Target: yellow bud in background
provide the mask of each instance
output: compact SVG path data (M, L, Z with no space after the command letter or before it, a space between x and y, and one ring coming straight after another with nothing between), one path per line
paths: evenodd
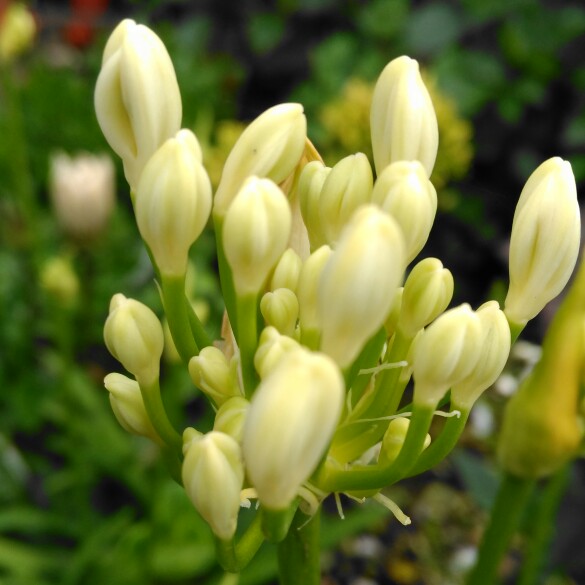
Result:
M0 16L0 64L8 63L13 60L19 55L32 46L36 31L36 23L33 15L25 4L20 2L8 2Z
M241 295L258 293L264 285L270 273L287 247L291 226L291 211L286 197L273 181L256 177L251 177L246 180L227 211L224 219L222 236L226 258L232 271L236 292Z
M48 296L61 307L68 308L74 307L79 299L80 283L72 263L68 258L57 256L49 259L43 264L40 274L40 283L41 287Z
M391 420L382 440L382 444L378 458L378 462L382 464L390 464L397 458L401 450L410 425L410 420L404 417L398 417ZM431 442L431 438L428 433L425 438L423 449L428 447Z
M110 403L115 416L122 427L127 431L132 434L149 438L158 443L162 442L161 441L150 421L143 400L138 382L118 373L111 373L106 376L104 380L104 386L109 392Z
M332 169L326 166L320 161L315 160L306 164L300 174L297 189L300 206L301 214L309 236L311 250L314 250L327 243L327 242L320 215L320 202L321 192L325 181Z
M365 344L383 325L390 311L395 291L401 283L405 262L403 234L394 219L374 205L367 205L358 210L342 232L338 245L324 269L318 287L318 308L321 325L321 350L332 357L343 368L349 366L357 356Z
M451 393L451 403L453 408L465 411L469 411L480 395L496 381L505 366L510 353L511 343L511 333L505 314L500 310L499 305L496 301L489 301L478 308L476 314L479 318L482 331L480 343L481 347L480 359L469 375L452 386Z
M150 384L157 380L159 374L160 360L164 345L164 337L162 325L152 310L145 305L133 299L126 298L123 294L115 294L110 303L110 313L106 320L104 328L104 340L109 351L124 367L128 371L135 376L139 383Z
M115 205L115 169L111 158L106 155L97 156L85 153L71 157L64 153L58 153L51 156L49 174L49 192L58 223L66 234L80 241L87 241L99 237L107 227Z
M180 276L186 273L188 260L189 249L202 232L210 215L212 202L211 185L207 174L199 159L201 153L197 149L195 136L188 130L181 130L176 136L167 140L150 159L144 168L137 189L135 205L136 220L141 234L151 251L158 268L163 276Z
M213 401L217 406L221 406L225 401L234 396L240 396L241 394L238 384L235 363L230 362L222 351L218 348L214 346L207 346L201 350L198 356L195 356L190 359L188 369L193 383Z
M183 484L188 495L197 510L210 526L215 535L222 540L230 540L236 532L238 515L240 507L240 494L244 479L244 470L239 443L232 437L216 430L202 436L191 439L185 447L185 458L183 462L182 473Z
M250 404L248 400L240 396L235 396L226 400L217 411L214 422L213 430L221 432L231 436L240 444L243 437L243 428L245 420Z
M285 287L274 291L266 293L262 298L260 304L260 311L267 324L275 327L281 334L293 337L295 332L299 311L299 304L295 293Z
M214 200L214 214L222 218L245 180L251 176L267 178L278 184L291 175L298 163L305 149L306 137L306 121L301 104L289 103L275 106L267 110L253 121L243 132L230 153L225 163L221 179Z
M282 255L275 268L270 281L270 289L273 291L279 288L287 288L295 293L302 266L302 261L298 253L289 247Z
M578 256L580 243L580 214L574 176L569 162L556 157L543 162L529 178L520 196L514 216L510 244L509 270L510 282L504 310L509 321L522 325L537 315L547 303L558 295L567 283L574 268Z
M110 146L122 158L126 178L132 190L136 188L142 169L148 160L163 143L178 132L181 123L182 107L180 93L174 69L166 48L158 36L146 26L136 24L133 20L125 19L113 31L104 49L102 65L95 88L95 106L98 122Z
M482 329L480 319L468 304L463 304L442 314L417 337L413 345L412 357L414 381L414 404L427 408L434 408L449 388L469 375L477 365L481 354Z
M301 347L297 341L290 337L279 333L276 328L269 326L262 331L259 342L258 348L254 357L254 365L261 379L265 378L274 368L280 361L283 356L290 351L297 350Z
M378 176L392 162L404 160L409 161L418 160L424 167L427 177L431 176L438 149L438 126L435 111L428 91L421 78L417 61L406 56L401 56L390 62L385 68L376 82L372 99L370 118L372 144L375 167Z
M417 161L398 161L387 166L378 177L374 186L372 196L372 201L394 217L400 226L405 237L407 259L407 263L411 262L423 248L427 240L434 221L437 208L437 194L421 163Z
M335 165L327 175L322 187L318 201L319 213L319 218L327 243L333 246L337 241L343 228L348 222L357 208L370 201L373 187L373 176L370 164L365 154L359 153L344 158Z
M244 428L243 450L247 473L251 483L256 488L261 504L269 509L278 510L286 509L295 497L301 485L308 480L323 456L330 442L342 411L344 396L344 384L340 371L332 360L324 355L300 349L285 354L277 365L262 381L253 397Z
M414 337L417 332L430 323L446 309L452 299L454 286L453 276L449 270L444 268L440 260L433 258L426 258L415 265L407 278L405 283L398 323L398 328L408 337Z

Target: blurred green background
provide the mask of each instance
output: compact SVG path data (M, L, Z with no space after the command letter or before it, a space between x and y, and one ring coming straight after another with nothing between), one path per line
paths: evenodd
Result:
M438 256L456 277L455 304L466 301L476 306L489 297L501 299L506 287L507 240L518 195L529 173L546 158L558 155L571 161L578 183L585 181L585 7L581 1L493 0L426 1L422 0L245 0L143 1L75 0L27 3L37 22L35 40L22 54L0 60L0 583L9 585L48 584L234 584L215 566L212 535L179 487L169 478L155 448L145 440L127 435L113 417L102 381L105 374L121 369L103 348L102 329L111 296L120 291L161 310L148 259L138 235L120 162L114 159L116 202L101 224L80 232L60 213L53 161L56 152L110 154L93 112L93 90L106 37L123 17L149 25L164 40L176 69L184 107L183 126L194 129L204 147L204 162L216 184L225 158L245 123L278 101L299 101L305 106L311 138L329 166L353 151L369 152L368 107L374 80L388 61L404 53L418 60L438 111L441 150L433 178L439 194L439 214L423 256ZM324 529L324 584L458 584L473 555L498 480L492 462L494 435L505 396L494 389L484 401L460 451L433 473L401 483L392 493L413 518L413 527L403 528L377 508L348 506L346 521L328 513ZM585 532L583 465L575 464L557 522L559 527L549 559L543 561L543 584L585 583L585 560L574 552ZM215 271L213 232L207 231L193 249L192 294L213 333L218 334L222 310ZM176 424L196 424L209 414L186 374L169 356L164 365L164 397ZM246 584L275 582L275 564L267 548L238 582ZM529 326L525 337L538 344L547 315ZM519 559L512 554L505 569L512 584ZM0 1L0 19L6 16L10 2Z

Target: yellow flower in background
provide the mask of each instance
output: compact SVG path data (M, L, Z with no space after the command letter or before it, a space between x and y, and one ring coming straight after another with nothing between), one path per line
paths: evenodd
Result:
M0 13L0 63L7 63L13 60L28 49L32 45L36 31L36 23L33 15L26 5L19 3L10 3L6 9L3 16Z

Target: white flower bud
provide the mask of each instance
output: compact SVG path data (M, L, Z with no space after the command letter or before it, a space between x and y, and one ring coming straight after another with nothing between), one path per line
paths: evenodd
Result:
M415 265L406 280L403 293L398 326L401 331L409 337L413 337L421 329L430 323L446 309L452 298L454 286L453 276L449 270L444 268L440 260L433 258L426 258Z
M104 340L109 351L125 368L137 378L140 383L150 384L158 378L161 357L164 345L164 337L162 325L152 310L145 305L133 299L126 298L121 294L115 294L110 304L110 312L104 327Z
M272 275L269 288L273 291L280 288L286 288L296 293L296 289L302 265L302 261L298 253L290 247L283 254L277 264Z
M207 174L199 159L201 153L197 149L198 144L192 132L188 130L181 130L176 136L167 140L150 159L143 169L137 189L135 207L136 219L141 235L149 247L160 272L166 276L180 276L186 273L189 249L202 232L210 215L212 202L211 185Z
M243 485L244 471L240 446L233 437L217 431L213 431L201 437L194 437L186 447L186 451L182 469L182 478L185 489L194 506L210 526L215 535L222 540L230 540L236 532L238 515L240 507L240 493Z
M138 382L118 373L111 373L106 376L104 380L104 386L109 392L110 403L115 416L122 427L131 434L142 436L149 438L156 442L160 442L160 438L153 427L146 411Z
M333 358L343 368L350 365L366 343L384 323L390 311L396 288L400 285L404 269L404 243L401 231L394 219L374 205L367 205L358 210L342 233L337 247L324 269L319 283L318 298L318 307L321 323L321 349Z
M267 110L257 118L245 129L230 153L225 163L221 179L214 199L214 214L223 217L245 180L251 176L267 178L278 184L288 177L293 171L298 163L305 148L306 138L306 121L301 104L288 103L275 106Z
M291 211L286 197L276 184L270 180L251 177L246 180L227 211L224 221L222 234L226 258L231 268L237 293L241 295L259 292L271 271L287 247L291 226Z
M235 366L235 362L230 363L224 353L218 348L214 346L207 346L200 351L199 355L195 356L190 359L188 367L191 378L194 384L212 400L217 406L221 406L225 401L232 397L241 395L237 380L237 375Z
M431 98L421 78L417 61L406 56L401 56L390 62L385 68L378 79L373 93L370 119L373 153L376 172L380 175L385 167L393 162L403 160L409 161L416 160L420 161L425 169L427 176L431 176L438 149L438 124Z
M570 163L556 157L543 162L529 178L520 196L514 216L511 236L509 264L510 284L504 307L506 315L511 322L523 325L538 314L546 304L560 293L568 281L576 263L580 244L580 215L575 182Z
M217 411L214 422L213 430L225 433L233 437L239 444L242 441L244 424L250 404L248 400L241 396L235 396L226 400Z
M297 341L290 337L279 333L276 328L269 326L262 331L260 336L258 348L254 357L254 365L261 379L265 378L274 368L280 361L283 356L290 351L297 350L301 347Z
M323 456L330 442L342 411L344 396L344 384L340 371L332 360L324 355L302 350L288 352L261 383L253 397L244 428L243 450L247 473L252 485L256 488L261 504L269 509L280 510L286 508L296 496L299 488L310 476Z
M299 310L299 304L295 293L285 287L271 292L265 293L262 298L260 304L260 311L267 324L275 327L281 334L293 337L295 331Z
M412 355L415 386L414 391L414 403L425 407L434 408L449 388L469 375L476 366L481 354L482 329L480 319L468 304L463 304L442 314L425 330L415 340Z
M166 48L158 36L147 27L126 19L120 23L111 35L104 50L102 68L97 80L95 92L95 106L98 122L112 149L123 159L125 175L132 190L136 188L142 169L150 157L167 139L176 134L180 127L182 112L181 98L174 69Z
M480 321L481 331L480 348L480 359L469 375L451 387L451 402L454 408L468 411L484 391L494 383L501 373L510 354L511 338L510 328L505 315L496 301L490 301L480 306L476 313Z
M415 258L425 245L434 221L437 208L437 194L421 163L417 161L397 161L387 166L377 178L372 195L372 201L394 217L400 226L405 237L407 260L407 265Z
M321 161L316 160L310 162L304 166L299 178L297 188L302 218L307 228L311 249L314 250L327 243L327 241L321 220L320 211L320 198L323 185L325 181L332 169L324 165Z

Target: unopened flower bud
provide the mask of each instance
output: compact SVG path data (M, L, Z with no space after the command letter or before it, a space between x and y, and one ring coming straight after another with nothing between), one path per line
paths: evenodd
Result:
M490 301L480 306L476 313L480 321L481 331L480 348L480 359L469 375L452 386L451 393L451 403L454 409L469 411L481 394L494 383L503 370L509 356L511 344L511 333L506 317L496 301Z
M287 507L295 497L299 488L310 476L323 456L330 442L342 411L344 396L344 384L340 371L332 360L324 355L301 349L286 354L279 363L260 384L253 397L244 428L243 450L247 473L252 485L256 488L260 502L268 509L281 510Z
M440 315L415 341L412 355L415 386L414 391L414 403L425 407L434 408L449 388L469 375L476 366L480 358L482 329L479 318L469 305L463 304Z
M449 270L444 268L440 260L433 258L426 258L415 265L407 278L405 283L398 325L399 329L408 337L413 337L421 329L430 323L446 309L452 298L454 286L453 276Z
M26 5L20 2L9 2L4 4L0 13L0 64L4 64L9 62L28 49L33 43L36 31L36 25L34 16Z
M245 180L251 176L270 179L278 184L290 175L298 163L305 148L306 138L306 121L301 104L288 103L275 106L267 110L257 118L245 129L230 153L225 163L221 179L214 199L214 214L223 217Z
M106 155L96 156L88 154L82 154L72 157L64 153L58 153L52 157L50 162L49 191L57 220L64 232L75 239L84 241L93 239L102 234L107 226L115 204L115 170L111 158Z
M243 485L244 471L240 446L233 437L217 431L213 431L203 436L192 439L187 446L182 469L183 484L188 495L197 510L210 526L215 535L222 540L230 540L236 532L238 515L240 507L240 493Z
M383 324L389 313L396 288L400 285L405 265L403 234L394 219L374 205L367 205L358 210L343 231L337 246L323 271L318 290L318 307L321 323L321 349L333 358L343 368L349 366L367 342Z
M225 433L231 436L240 444L243 437L243 429L246 416L250 405L249 401L241 396L234 396L225 401L218 410L215 417L213 430Z
M334 245L337 241L343 228L357 208L370 201L373 185L373 176L369 161L365 154L359 153L344 158L335 165L324 181L319 198L319 217L327 244Z
M131 434L142 436L149 438L156 442L160 442L160 438L153 427L147 413L138 382L118 373L111 373L106 376L104 380L104 386L109 392L110 403L115 416L122 427Z
M77 275L71 261L65 257L57 256L47 260L41 268L40 279L41 288L45 291L50 298L60 306L66 308L70 308L74 307L79 299L80 283Z
M259 342L258 348L254 357L254 365L261 379L265 378L274 368L285 354L291 351L300 349L300 345L297 341L290 337L279 333L276 328L269 326L262 331Z
M188 369L193 383L213 401L217 406L221 406L225 401L234 396L239 396L241 393L238 386L236 371L234 367L228 360L224 353L218 348L214 346L207 346L200 351L199 355L195 356L190 359Z
M434 221L437 208L437 194L422 165L419 161L397 161L387 166L377 178L372 195L372 201L394 217L400 226L405 237L407 259L407 263L411 262L423 248L427 240Z
M180 127L182 112L181 98L174 69L166 48L157 35L145 26L136 24L133 20L125 19L114 30L105 46L101 70L96 84L95 95L95 106L98 122L110 146L122 158L126 178L132 190L136 188L143 167L155 151L169 138L175 135Z
M383 438L378 460L379 463L384 464L392 463L398 456L404 443L410 424L410 420L404 417L398 417L391 420ZM428 433L425 438L423 449L428 447L432 439Z
M210 215L212 201L210 180L199 159L200 153L195 146L197 144L191 131L182 129L176 136L167 140L150 159L143 169L137 189L135 206L136 218L141 235L149 247L159 270L164 276L179 276L186 273L189 249L202 232Z
M410 161L419 160L430 178L438 150L438 124L431 98L421 78L417 61L403 55L390 62L385 68L378 79L373 93L370 119L373 154L376 171L379 176L388 164L402 160Z
M326 166L320 161L311 161L305 166L301 172L297 188L301 212L304 224L306 225L310 243L311 250L315 250L327 242L320 214L320 200L322 187L325 181L332 169Z
M106 345L111 354L123 365L125 369L134 375L140 383L151 384L158 378L161 357L164 345L164 336L162 326L159 320L152 310L145 305L133 299L126 298L121 294L115 294L110 304L110 312L104 327L104 337Z
M274 182L268 179L251 177L246 180L230 206L225 216L222 234L226 258L231 268L237 293L242 295L260 292L270 272L286 249L291 228L291 211L286 197Z
M302 266L302 261L298 253L289 247L283 254L279 260L275 268L270 281L270 289L273 291L279 288L287 288L295 293Z
M577 259L580 243L580 215L575 182L570 163L556 157L543 162L529 178L521 194L514 216L510 244L509 270L510 284L504 307L506 315L511 322L522 325L537 315L547 303L559 294L569 280Z
M275 327L281 334L293 337L295 331L299 310L299 304L295 293L285 287L274 291L266 293L262 298L260 304L261 313L267 324Z

